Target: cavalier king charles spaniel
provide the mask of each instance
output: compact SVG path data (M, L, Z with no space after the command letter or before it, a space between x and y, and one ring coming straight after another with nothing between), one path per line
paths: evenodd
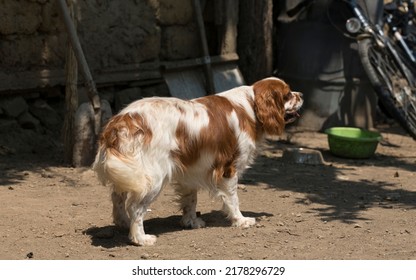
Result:
M142 99L132 103L110 119L102 132L97 153L93 167L102 183L112 187L113 216L115 225L131 229L128 236L134 245L153 245L157 236L145 234L143 221L149 205L153 202L166 185L172 185L176 190L183 215L180 223L185 227L196 228L205 227L205 222L196 215L197 191L203 187L223 199L223 210L233 226L248 227L255 224L255 218L244 217L240 211L237 193L238 178L254 159L256 147L267 135L281 135L286 124L295 121L299 116L298 112L303 102L301 93L292 91L283 80L271 77L259 81L250 86L240 86L224 92L191 100L155 97Z

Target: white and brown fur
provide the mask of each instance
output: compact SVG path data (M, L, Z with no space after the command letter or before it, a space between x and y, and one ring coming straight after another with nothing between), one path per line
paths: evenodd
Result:
M217 94L187 101L175 98L147 98L132 103L111 119L103 130L93 168L103 184L112 186L113 216L115 225L130 228L129 237L132 243L138 245L151 245L155 243L156 236L145 234L143 226L144 217L149 206L156 198L164 187L169 184L175 187L183 214L181 222L184 227L199 228L205 226L205 222L197 216L196 209L198 189L204 188L221 197L224 205L223 210L234 226L247 227L255 224L255 219L243 216L239 209L237 190L238 178L254 159L256 147L267 135L278 135L283 132L285 124L294 120L303 102L300 93L291 91L285 82L277 78L269 78L258 81L251 86L242 86Z

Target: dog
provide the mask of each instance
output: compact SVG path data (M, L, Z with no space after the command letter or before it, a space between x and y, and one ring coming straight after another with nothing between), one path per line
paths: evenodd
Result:
M153 245L156 241L156 236L144 233L143 221L149 205L154 201L164 187L169 184L175 188L183 215L181 221L182 226L192 228L200 228L205 226L205 222L196 215L197 191L203 187L223 199L223 210L234 227L249 227L255 224L255 218L244 217L240 211L237 190L238 179L246 168L253 162L258 144L267 136L279 135L284 131L285 125L296 120L299 116L298 112L303 103L302 94L294 91L280 78L271 77L256 82L250 86L242 86L223 92L190 100L183 100L171 97L156 97L146 98L133 102L110 119L102 131L93 168L101 182L112 187L113 218L115 225L129 229L129 239L133 245Z

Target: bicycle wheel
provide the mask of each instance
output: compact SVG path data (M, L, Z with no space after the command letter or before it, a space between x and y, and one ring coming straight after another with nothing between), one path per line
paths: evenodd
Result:
M358 41L358 50L363 67L381 102L391 116L416 140L416 91L415 84L416 78L397 53L394 49L389 49L385 46L383 47L376 43L372 37L367 37Z

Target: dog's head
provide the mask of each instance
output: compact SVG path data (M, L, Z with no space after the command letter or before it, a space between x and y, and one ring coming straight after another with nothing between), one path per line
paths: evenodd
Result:
M290 87L282 80L277 78L271 77L259 81L253 84L253 89L255 97L254 100L254 107L257 119L262 127L265 133L269 135L280 135L283 131L286 124L293 122L299 117L298 112L303 103L302 94L298 92L291 91Z

